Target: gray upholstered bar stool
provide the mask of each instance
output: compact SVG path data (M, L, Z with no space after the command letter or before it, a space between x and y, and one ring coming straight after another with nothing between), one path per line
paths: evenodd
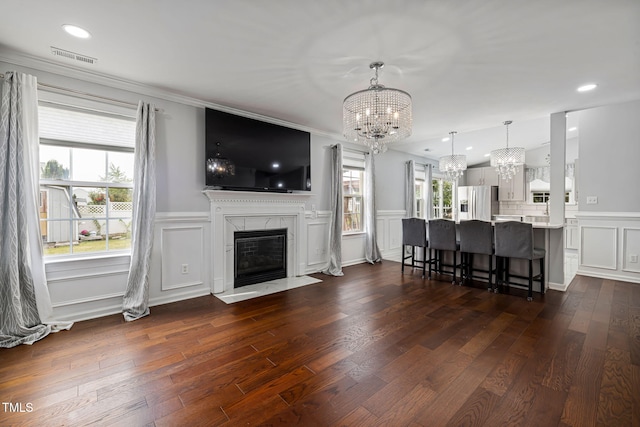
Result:
M488 274L488 290L493 291L493 255L494 251L493 236L493 228L491 223L487 221L475 220L461 221L458 225L458 229L460 249L462 261L461 276L461 283L467 279L480 278L484 279L484 276L474 275L473 260L473 255L476 254L487 256L488 260L488 265L486 269L474 269L477 271Z
M495 225L495 254L498 266L498 277L497 284L505 284L509 286L511 276L524 279L528 279L528 301L533 300L533 260L539 259L540 264L540 274L535 278L541 282L541 293L544 293L545 281L544 260L546 253L545 249L535 248L534 244L533 228L531 224L513 221L497 222ZM514 274L510 274L509 261L511 258L528 259L528 276L519 276Z
M401 271L404 275L404 267L407 266L414 268L422 266L422 278L425 278L426 265L429 261L427 258L428 250L427 252L428 243L426 233L426 222L424 219L416 218L403 218L402 221L402 248L403 254ZM422 260L416 258L416 247L423 248L423 253ZM411 253L407 255L406 246L411 246ZM407 259L411 259L410 265L405 262Z
M428 220L429 258L433 261L429 263L429 280L431 277L432 266L434 263L439 274L452 274L452 283L456 284L456 269L460 266L457 262L457 253L459 246L457 242L456 229L456 225L454 221L442 219ZM447 264L443 262L443 251L451 251L453 254L453 264ZM450 271L444 271L442 267L451 267ZM431 253L432 249L436 251L435 259Z

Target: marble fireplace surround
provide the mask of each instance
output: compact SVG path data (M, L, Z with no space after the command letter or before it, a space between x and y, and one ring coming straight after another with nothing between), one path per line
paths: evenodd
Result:
M305 202L311 195L296 193L269 193L219 190L203 190L210 202L210 216L211 226L210 245L212 257L211 264L211 293L221 293L234 288L234 231L243 231L287 228L287 277L304 276L306 261L306 235L304 226L305 212Z

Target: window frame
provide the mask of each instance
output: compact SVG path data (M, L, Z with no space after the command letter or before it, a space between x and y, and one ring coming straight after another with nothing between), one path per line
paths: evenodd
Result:
M365 208L364 203L364 169L350 166L343 166L343 189L344 187L345 172L349 171L351 173L356 172L359 174L360 184L359 192L355 193L347 194L343 191L343 204L342 235L351 235L364 233L364 212ZM360 227L357 229L350 229L346 230L345 226L347 222L346 217L347 214L352 215L357 215ZM359 204L360 212L347 212L347 199L351 200L355 204Z
M104 158L106 179L115 160L110 162L110 153L126 153L132 155L128 161L134 162L135 147L134 146L135 134L132 134L131 142L116 144L72 141L47 137L39 137L39 151L42 146L60 147L68 149L68 170L70 175L65 179L54 179L38 177L40 196L42 202L42 192L46 193L44 200L47 204L44 215L41 206L39 219L43 236L43 244L53 223L67 224L62 226L60 237L68 231L67 240L57 240L57 242L68 242L69 250L62 254L48 254L46 247L43 254L45 263L123 256L130 256L131 252L130 241L125 249L111 249L110 245L115 240L110 232L111 222L122 222L125 234L131 235L133 216L133 200L131 200L131 208L127 214L121 215L113 208L117 202L110 202L110 191L116 189L126 189L133 193L135 173L124 182L118 182L72 179L74 164L73 159L74 149L93 150L99 151ZM81 219L79 208L74 196L78 188L92 189L104 192L106 200L105 204L104 213L85 217L85 223L90 221L99 223L98 230L106 226L104 248L96 251L84 251L74 252L74 243L81 240L79 227ZM120 119L135 123L135 109L126 109L92 101L57 94L45 93L40 99L39 105L62 110L78 111ZM61 192L58 196L62 201L59 217L49 216L49 204L54 202L49 196L53 188ZM40 159L41 166L52 159ZM68 216L64 212L68 207ZM122 165L116 162L116 167Z
M454 215L456 184L439 175L434 175L432 178L432 204L433 208L432 217L434 219L453 219ZM451 185L451 206L449 207L444 206L444 194L446 185ZM443 216L445 209L450 209L450 217ZM434 187L435 182L439 182L437 195ZM440 215L437 214L440 210Z

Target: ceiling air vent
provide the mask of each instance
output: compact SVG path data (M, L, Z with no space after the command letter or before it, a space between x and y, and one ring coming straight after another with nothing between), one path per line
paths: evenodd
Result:
M51 52L54 56L58 56L77 61L87 64L95 64L97 61L97 59L84 55L61 49L51 46Z

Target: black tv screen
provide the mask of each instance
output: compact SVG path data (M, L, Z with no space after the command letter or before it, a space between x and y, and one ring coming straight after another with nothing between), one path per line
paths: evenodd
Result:
M206 113L206 186L222 189L283 192L311 191L310 156L310 133L207 108Z

